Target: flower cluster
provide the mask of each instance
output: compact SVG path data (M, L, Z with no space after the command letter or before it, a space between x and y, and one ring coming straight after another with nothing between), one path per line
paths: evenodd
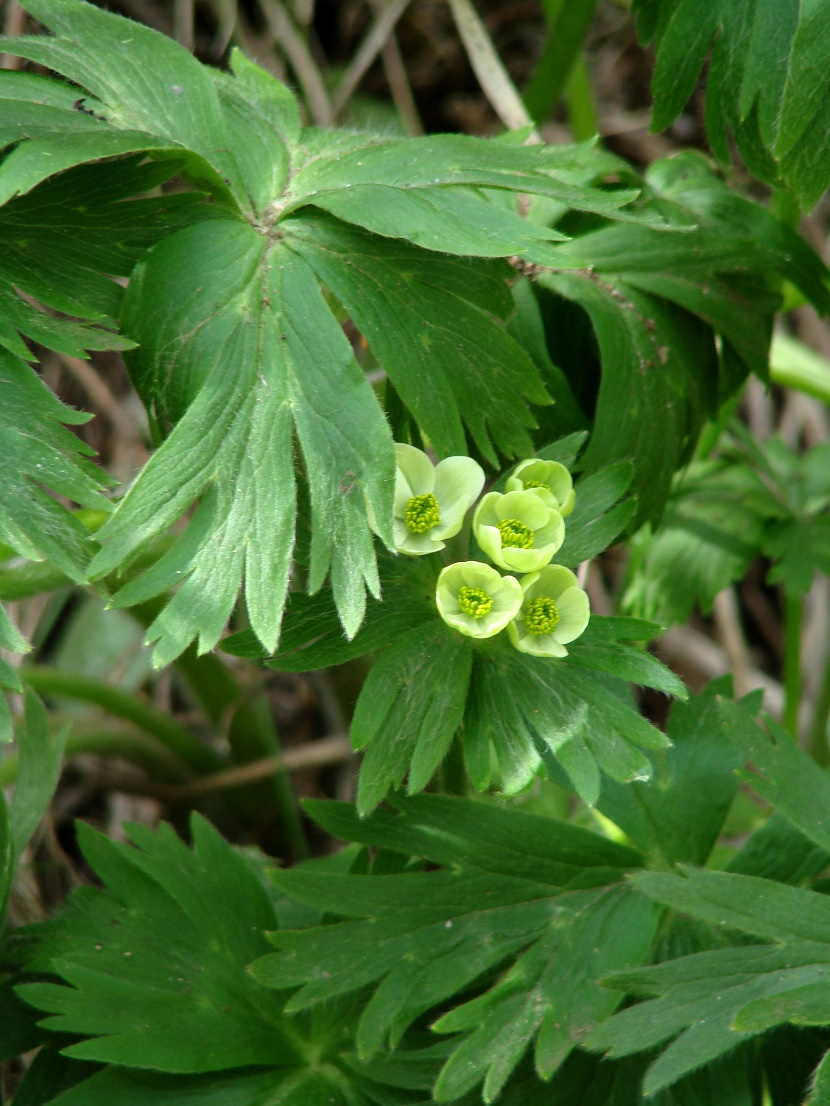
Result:
M435 601L443 620L463 634L477 638L490 638L506 628L514 648L534 656L566 657L566 645L584 633L590 616L588 597L569 568L550 563L565 539L565 518L573 510L575 499L572 478L566 467L557 462L531 458L520 463L506 482L506 493L490 492L482 497L473 516L473 531L479 546L497 568L477 560L448 564L439 575ZM450 457L434 465L423 451L408 445L396 444L397 466L394 527L397 550L414 556L437 552L461 531L466 514L480 496L485 475L479 465L468 457ZM502 575L499 569L522 576Z

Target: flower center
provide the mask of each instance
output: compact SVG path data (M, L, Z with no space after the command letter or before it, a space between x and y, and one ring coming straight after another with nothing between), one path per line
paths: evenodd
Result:
M560 621L560 615L556 604L553 598L549 596L540 596L530 600L525 606L525 623L528 634L539 635L550 633Z
M524 549L534 548L534 538L533 531L525 524L516 518L509 518L498 523L498 529L501 535L503 547L516 547Z
M440 511L438 503L432 492L411 497L404 510L404 521L409 531L415 534L422 534L440 523Z
M480 619L489 613L493 606L493 598L481 588L475 588L464 585L459 589L458 596L459 607L463 613L475 619Z
M550 485L541 481L531 479L523 482L524 489L541 488L550 491Z

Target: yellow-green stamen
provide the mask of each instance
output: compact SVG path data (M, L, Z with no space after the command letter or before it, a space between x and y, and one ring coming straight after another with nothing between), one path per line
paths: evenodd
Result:
M503 547L516 547L524 549L533 548L534 544L533 531L525 524L516 518L510 518L499 522L497 527L501 535Z
M458 597L459 607L463 613L475 619L480 619L489 613L493 606L493 598L481 588L474 588L465 585L459 588Z
M560 620L560 616L556 603L551 596L539 596L527 602L524 609L525 624L528 634L539 635L550 633L556 626Z
M524 489L541 488L550 491L550 485L541 481L531 479L524 481L523 485Z
M432 492L411 497L404 510L404 521L409 531L414 534L422 534L440 523L440 511L438 503Z

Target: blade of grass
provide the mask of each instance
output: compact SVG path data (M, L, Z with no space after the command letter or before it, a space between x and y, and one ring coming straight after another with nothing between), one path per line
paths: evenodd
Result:
M525 92L524 101L527 110L537 125L541 125L549 116L565 91L574 66L578 60L597 5L597 0L568 0L568 3L546 5L546 17L549 29L549 36L541 57Z
M409 4L409 0L388 0L379 11L377 17L355 53L332 97L332 109L336 117L341 111L386 43L396 24Z
M471 65L485 95L498 116L508 129L519 129L533 122L522 99L500 59L486 30L470 0L449 0L451 12Z

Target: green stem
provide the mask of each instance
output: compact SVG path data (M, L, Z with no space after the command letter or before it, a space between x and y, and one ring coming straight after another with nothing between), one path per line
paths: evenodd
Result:
M784 591L784 693L783 726L796 741L798 737L798 724L801 693L801 649L802 599L799 595L791 596Z
M584 141L592 138L599 132L599 124L593 98L588 67L584 53L580 53L575 60L564 93L570 127L575 141Z
M49 696L90 703L100 707L111 714L131 722L140 729L158 739L197 772L211 772L225 766L224 760L200 742L190 731L173 720L169 715L128 693L99 681L70 672L39 665L21 668L20 675L23 681L39 693Z
M74 726L67 739L64 754L66 758L83 754L94 754L109 757L118 757L140 767L155 779L179 783L183 778L180 761L170 754L170 750L148 735L127 731L100 729L81 730ZM0 789L17 781L19 766L19 753L9 751L0 764Z
M830 723L830 656L828 656L821 686L819 690L813 713L811 729L809 750L814 760L822 767L827 767L830 762L830 748L828 744L828 723Z
M825 358L796 339L783 333L779 333L774 336L770 354L770 379L773 383L800 391L830 404L830 362Z

